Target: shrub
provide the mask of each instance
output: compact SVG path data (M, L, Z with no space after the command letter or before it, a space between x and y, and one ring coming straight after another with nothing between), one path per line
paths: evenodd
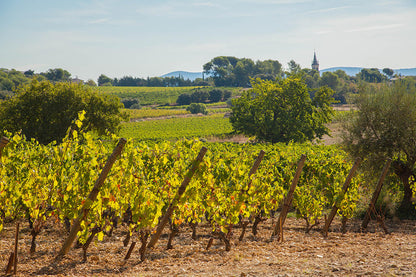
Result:
M135 98L124 98L126 99L122 99L121 101L126 109L140 109L140 104L139 99Z
M214 89L209 92L209 99L210 101L216 103L214 102L218 102L222 100L223 96L223 91L218 89Z
M207 101L210 95L208 92L200 90L197 90L191 94L191 102L194 103L203 103Z
M186 110L191 112L192 114L196 114L201 113L205 115L209 113L208 112L207 109L205 105L201 103L191 103L187 108Z
M191 102L191 96L188 94L183 94L179 95L177 100L176 103L181 106L184 105L189 105Z

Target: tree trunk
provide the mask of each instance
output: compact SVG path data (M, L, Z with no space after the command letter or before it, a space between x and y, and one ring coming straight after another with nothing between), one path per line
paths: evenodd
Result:
M404 193L402 201L397 211L397 215L401 218L416 218L416 212L415 205L412 200L413 193L410 182L410 178L413 174L411 168L407 165L400 161L395 161L394 166L395 172L402 182Z
M403 176L399 176L401 180L403 185L404 193L402 201L397 211L399 217L402 218L415 218L416 216L416 209L415 205L412 200L413 193L409 180L410 176L409 175L405 176L401 175Z

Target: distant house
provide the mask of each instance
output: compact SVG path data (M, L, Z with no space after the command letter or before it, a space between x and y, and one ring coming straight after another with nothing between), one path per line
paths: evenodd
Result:
M84 81L80 79L78 77L70 79L70 82L73 83L80 84L84 84Z

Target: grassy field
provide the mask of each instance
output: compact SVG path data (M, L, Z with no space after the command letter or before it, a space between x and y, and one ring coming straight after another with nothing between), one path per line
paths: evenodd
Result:
M155 120L151 120L135 122L123 123L120 133L121 137L131 138L135 140L169 140L181 138L186 138L218 136L225 136L231 132L232 132L232 127L228 118L224 118L223 114L218 113L207 116L194 116L190 117L174 118Z

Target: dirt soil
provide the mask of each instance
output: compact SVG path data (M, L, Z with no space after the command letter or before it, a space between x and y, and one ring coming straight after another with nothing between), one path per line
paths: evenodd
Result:
M163 234L158 244L147 252L147 260L140 262L138 250L140 246L139 241L128 262L122 262L128 249L122 245L126 230L123 226L117 229L112 237L105 237L103 242L92 243L88 253L88 262L82 262L82 249L72 249L60 262L53 264L52 261L60 248L65 237L64 227L49 223L38 237L36 253L29 255L31 236L26 222L22 222L19 245L17 275L22 276L191 276L416 276L416 221L386 221L391 234L385 234L382 228L372 220L366 232L359 232L361 222L357 220L349 221L346 235L341 233L339 220L335 219L331 227L328 237L324 238L318 229L314 229L307 235L304 230L305 226L303 219L288 218L284 226L284 242L270 241L273 220L261 224L258 236L254 237L249 229L242 242L237 241L241 231L238 227L234 229L231 251L226 251L223 243L217 240L209 250L205 249L209 238L210 230L207 225L198 227L198 240L191 240L191 229L184 227L174 241L174 249L166 251L167 234ZM0 275L4 273L8 258L14 247L15 224L7 224L0 234Z

